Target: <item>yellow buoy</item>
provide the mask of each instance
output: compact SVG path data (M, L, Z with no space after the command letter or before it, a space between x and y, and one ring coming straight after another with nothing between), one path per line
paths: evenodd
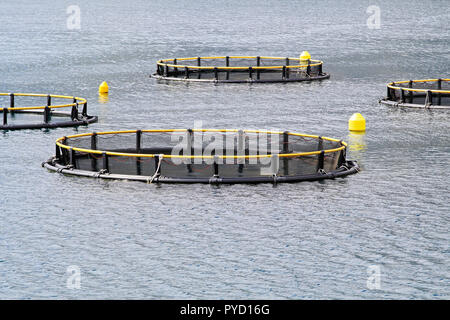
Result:
M349 126L349 130L352 131L358 131L360 132L365 131L366 127L366 122L364 117L359 113L354 113L349 120L348 124Z
M99 87L99 93L108 93L109 89L109 87L106 81L103 81Z
M301 55L300 56L300 64L303 65L307 65L309 60L311 60L311 56L309 52L307 51L303 51Z

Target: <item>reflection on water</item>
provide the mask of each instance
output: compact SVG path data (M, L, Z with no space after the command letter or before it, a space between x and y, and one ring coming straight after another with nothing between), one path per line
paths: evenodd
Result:
M366 139L366 133L364 132L349 132L347 139L348 148L347 151L347 156L349 159L356 160L362 169L363 167L364 169L364 156L367 148Z
M363 151L365 150L367 146L365 141L365 137L366 133L364 132L350 132L348 136L347 137L348 141L348 145L349 151L353 152L355 152L351 154L355 154L357 152Z
M109 119L108 120L109 107L108 105L110 101L110 98L108 93L98 93L98 104L99 102L98 113L99 123L104 124L104 123L108 123Z
M109 101L109 94L107 93L99 93L98 100L99 103L102 104L107 104Z

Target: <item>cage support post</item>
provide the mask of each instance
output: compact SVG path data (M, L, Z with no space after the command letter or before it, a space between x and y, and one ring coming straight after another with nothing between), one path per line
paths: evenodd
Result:
M197 57L197 67L200 67L202 65L201 60L203 58ZM201 69L197 69L197 79L200 79L202 72L202 70Z
M64 166L65 164L66 166L69 160L68 159L68 154L67 149L63 148L61 149L62 153L62 158ZM62 142L63 145L66 145L67 137L63 137Z
M237 145L237 156L245 156L245 140L244 131L242 130L238 130ZM243 172L244 162L245 164L245 158L239 158L237 159L238 167L238 172L241 173Z
M10 109L13 109L9 111L11 112L12 115L14 113L15 103L15 97L14 93L11 93L10 96Z
M72 121L76 120L78 116L78 112L77 107L75 104L73 107L72 105L71 114L71 119Z
M441 93L439 93L441 92L437 93L437 105L441 105ZM438 79L437 84L438 90L441 90L442 88L442 79Z
M287 154L285 153L289 153L289 131L285 131L284 133L283 131L283 144L282 153ZM285 157L283 157L283 172L286 177L289 173L289 159Z
M214 67L214 77L217 82L218 79L218 68L216 67Z
M323 150L323 139L320 135L318 138L318 148L319 152L321 150Z
M324 169L324 157L325 153L323 149L318 156L317 172L318 171L320 171Z
M426 94L425 105L425 106L429 106L433 104L432 92L431 90L427 90Z
M70 163L75 170L76 168L76 154L74 149L72 147L70 150Z
M142 134L142 130L137 130L136 133L136 153L141 153ZM136 162L136 167L137 175L141 175L141 160L140 156L135 158Z
M259 67L260 67L261 63L261 59L260 56L257 56L256 59L256 66ZM256 70L257 80L261 79L260 78L260 70L258 67Z
M286 78L289 79L290 75L290 68L287 67L288 66L290 65L289 59L290 58L286 57L285 65L286 65Z
M411 103L413 103L413 91L409 91L408 94L410 104ZM411 81L410 79L408 83L408 88L412 89L413 83L412 79Z
M50 117L50 112L51 108L50 110L49 106L45 106L43 115L44 119L44 123L49 123Z
M290 132L286 131L284 132L283 133L283 145L282 150L283 154L285 154L289 152L289 133Z
M401 87L400 90L400 103L404 103L405 101L405 96L404 91Z
M97 133L95 132L93 132L91 136L91 150L97 150Z
M218 165L219 160L218 156L214 156L213 171L214 169L213 173L213 177L219 177L219 163Z
M64 165L68 165L69 163L69 154L67 150L68 149L61 149L62 153L62 162Z
M4 107L6 108L3 108L3 125L6 126L8 122L7 120L8 108Z
M87 117L87 101L86 101L83 106L82 113L83 116L86 117Z
M142 174L141 163L141 157L136 157L136 173L137 175L141 175Z
M289 153L289 133L290 132L286 131L284 132L283 133L283 145L282 150L283 154L285 154ZM283 172L286 177L289 173L289 160L287 157L283 157Z
M176 75L178 72L178 68L176 67L174 67L174 71ZM177 61L176 57L173 61L173 64L176 65L177 65Z
M197 68L197 78L200 79L201 77L201 69ZM197 57L197 66L200 67L201 65L201 57Z
M55 145L55 159L56 161L60 161L61 159L61 152L60 148L56 143Z
M97 133L95 132L93 132L91 136L91 147L90 145L91 150L96 150L97 148ZM87 154L91 157L92 157L91 161L91 165L92 171L98 171L97 166L97 160L93 154Z
M136 153L141 153L141 146L142 130L137 130L136 133Z
M249 79L252 80L253 80L253 68L251 67L248 68L249 75Z
M44 109L44 123L48 123L50 120L50 116L51 108L50 110L51 102L51 95L47 95L47 105Z
M338 161L338 167L340 167L345 163L346 159L346 146L344 149L340 151L340 153ZM343 144L342 139L340 142L341 147Z
M189 157L193 154L192 152L193 134L193 130L191 129L187 129L186 134L186 155L183 151L183 155L185 155L189 156Z
M103 157L102 156L103 160L103 168L104 172L109 173L109 157L107 153L105 152L102 153Z

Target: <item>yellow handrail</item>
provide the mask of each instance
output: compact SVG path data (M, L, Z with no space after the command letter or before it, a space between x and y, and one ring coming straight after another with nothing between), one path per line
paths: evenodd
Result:
M225 155L219 156L189 155L169 155L130 153L116 152L104 150L95 150L75 147L64 144L63 141L70 139L91 136L95 133L83 133L81 134L73 135L59 138L55 141L57 146L64 149L93 154L105 154L109 156L131 157L152 158L158 156L162 156L162 158L173 158L196 159L212 159L216 157L220 159L243 159L268 158L274 156L270 154L266 155L247 155L229 156ZM347 147L346 143L337 139L325 137L321 137L314 135L295 133L287 132L288 135L318 139L321 138L328 141L338 142L342 145L338 148L308 152L281 154L276 154L280 157L298 157L303 156L318 155L322 152L327 153L332 153L340 151ZM151 130L141 130L142 133L160 133L187 132L187 129L155 129ZM239 129L192 129L192 132L212 132L233 133L237 133ZM123 131L119 131L97 132L94 134L99 135L123 134L130 133L137 133L138 130L125 130ZM245 133L253 133L276 134L281 135L285 132L276 131L254 130L241 130Z
M62 99L67 99L76 100L75 103L60 105L52 105L48 106L51 109L63 108L72 107L77 105L79 106L84 105L88 102L86 99L79 97L59 95L55 95L26 93L0 93L0 96L7 96L14 95L14 97L18 96L27 97L46 97ZM30 107L13 107L15 108L0 107L0 111L6 109L10 111L33 110L45 109L47 106L34 106Z
M401 90L415 92L425 92L430 91L433 93L441 93L450 94L450 91L446 90L427 89L423 89L411 88L395 86L397 84L409 83L411 81L408 80L404 81L398 81L392 82L387 85L388 88L396 90ZM425 79L421 80L411 80L412 83L429 82L436 82L440 80L442 81L449 82L450 80L450 79Z
M255 70L272 69L282 69L283 67L291 69L300 68L312 67L322 65L324 61L318 60L310 60L311 64L291 65L269 66L228 67L226 66L200 66L184 65L167 63L173 61L190 61L199 59L199 58L204 60L221 59L229 58L230 59L257 59L258 56L216 56L214 57L196 57L182 58L162 59L156 62L158 66L177 68L183 68L201 70L213 70L217 67L217 70L248 70L250 67ZM300 58L273 57L259 56L260 59L269 60L283 60L287 59L297 61L301 61Z

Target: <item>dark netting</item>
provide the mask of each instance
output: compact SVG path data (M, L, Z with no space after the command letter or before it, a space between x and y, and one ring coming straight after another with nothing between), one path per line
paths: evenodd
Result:
M300 60L300 58L260 57L261 56L250 57L228 56L226 57L204 57L165 59L157 62L157 71L152 76L159 79L189 81L226 82L234 83L245 82L283 82L296 81L319 80L329 78L329 74L323 72L322 69L323 62L318 60Z
M64 127L84 125L98 121L96 116L88 116L87 109L87 101L83 98L67 96L36 94L6 93L0 93L0 114L1 116L0 129L5 130L34 129Z
M327 179L347 175L359 171L356 162L346 160L346 143L335 139L285 132L238 130L139 130L81 134L57 139L56 155L44 164L49 169L70 174L116 179L138 180L150 182L207 183L239 183L280 182Z
M394 82L387 85L387 97L379 101L382 102L381 103L394 106L410 107L415 108L425 108L450 109L450 79L428 79L424 80L414 80Z

